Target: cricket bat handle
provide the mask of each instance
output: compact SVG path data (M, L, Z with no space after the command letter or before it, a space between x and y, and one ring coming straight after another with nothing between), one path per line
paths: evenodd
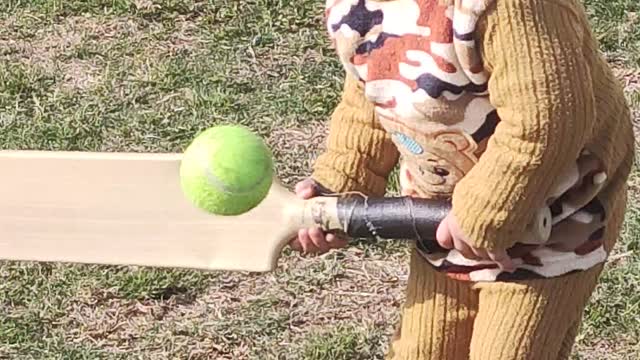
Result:
M416 199L409 197L394 197L368 198L352 196L348 197L328 197L319 196L306 201L290 211L297 214L289 217L296 219L295 228L312 227L320 227L326 231L343 233L352 238L374 238L424 240L435 240L436 229L450 210L450 206L448 202L423 199Z
M341 232L352 238L368 238L401 239L421 241L430 248L437 248L436 237L437 228L441 222L451 210L451 203L446 201L405 197L366 198L353 196L354 197L318 197L307 200L302 204L302 209L298 209L296 228L318 226L328 232ZM548 240L551 230L551 214L549 209L545 207L533 215L533 220L517 242L528 244L541 244Z
M349 197L339 199L337 203L337 214L343 227L343 231L351 237L358 238L365 238L376 237L390 239L435 240L436 229L450 210L450 203L423 199L415 199L410 197L376 198Z

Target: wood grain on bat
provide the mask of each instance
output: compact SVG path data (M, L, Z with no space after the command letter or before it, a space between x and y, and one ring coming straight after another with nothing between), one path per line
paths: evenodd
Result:
M253 271L267 271L272 270L294 224L286 218L286 204L300 206L296 198L276 182L267 198L257 207L248 213L234 217L214 216L195 208L183 196L179 182L180 154L89 153L79 152L0 151L0 168L3 174L0 189L0 258L7 260L24 260L133 265Z

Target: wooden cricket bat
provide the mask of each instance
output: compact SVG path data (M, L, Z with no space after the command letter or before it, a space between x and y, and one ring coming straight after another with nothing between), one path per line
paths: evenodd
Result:
M275 180L267 198L251 211L238 216L216 216L200 210L187 201L180 186L179 173L181 154L56 152L36 151L0 151L0 259L10 260L151 266L217 270L262 272L274 270L283 247L295 236L299 228L317 225L329 231L341 231L353 237L369 237L375 235L382 237L433 238L435 228L447 211L446 205L435 203L417 205L404 198L369 199L366 205L363 197L321 197L302 201ZM373 228L382 216L389 227Z
M449 204L401 197L376 198L327 196L302 201L275 180L268 196L253 210L238 216L215 216L194 207L185 197L180 186L179 170L181 161L181 154L56 152L36 151L0 151L0 259L9 260L171 267L210 270L265 272L273 270L284 247L302 227L319 226L328 231L342 232L354 238L410 239L423 241L432 247L437 245L434 239L437 226L449 210Z

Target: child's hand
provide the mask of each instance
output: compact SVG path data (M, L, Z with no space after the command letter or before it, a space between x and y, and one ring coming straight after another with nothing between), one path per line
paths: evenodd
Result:
M319 228L311 228L307 229L300 229L297 238L293 239L289 244L292 249L305 253L325 253L332 249L345 247L348 243L347 239L342 238L331 233L327 234ZM320 195L320 191L316 183L311 179L307 179L298 183L295 188L296 195L303 199L308 199Z
M512 260L508 255L505 250L497 251L490 251L486 249L472 247L469 243L468 238L464 234L454 216L450 213L439 225L436 236L438 243L443 247L447 249L455 249L461 253L465 258L476 260L491 260L497 263L502 270L511 272L515 270Z

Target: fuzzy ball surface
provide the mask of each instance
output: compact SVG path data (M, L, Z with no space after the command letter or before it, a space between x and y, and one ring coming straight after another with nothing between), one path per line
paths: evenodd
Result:
M180 166L180 178L182 190L189 201L199 208L212 214L229 216L242 214L249 211L259 204L267 195L272 184L273 178L273 160L271 151L261 138L249 129L243 126L233 125L222 125L210 128L197 135L189 146L185 149Z

